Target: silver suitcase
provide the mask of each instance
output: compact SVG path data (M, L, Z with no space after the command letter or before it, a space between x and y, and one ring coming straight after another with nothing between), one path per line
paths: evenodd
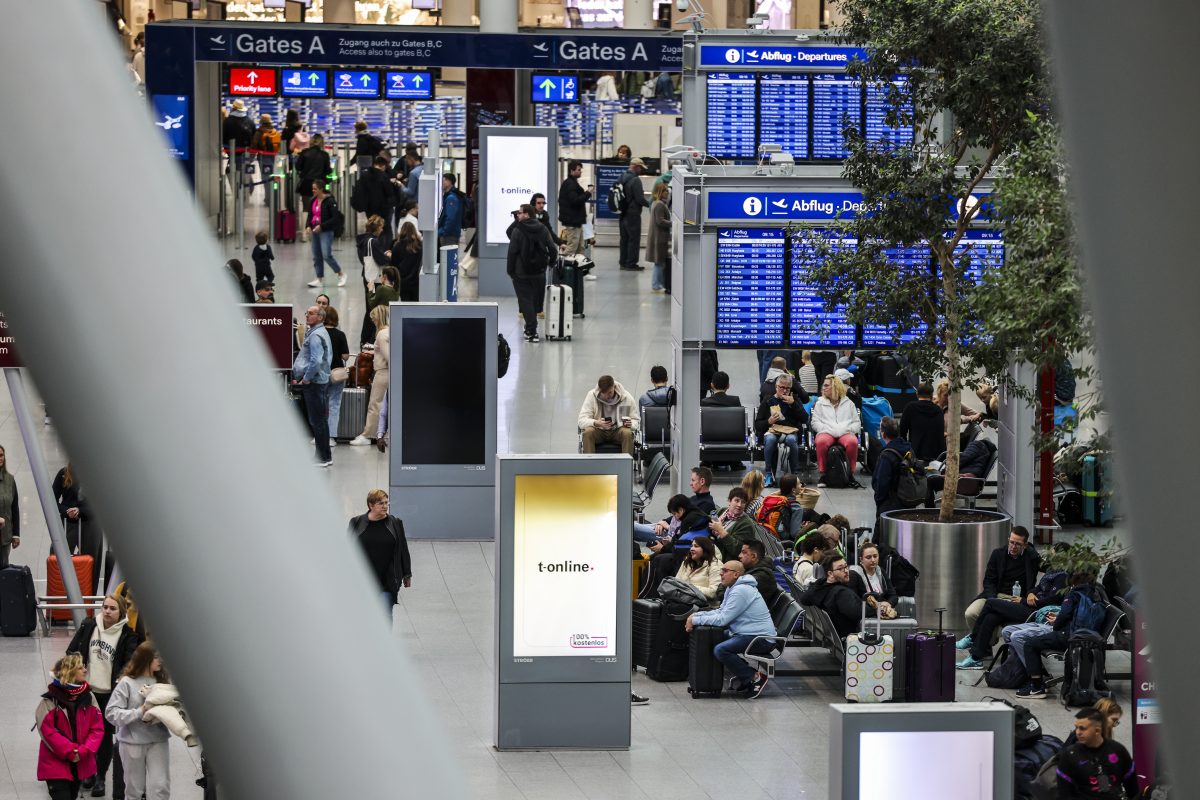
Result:
M545 290L544 312L546 325L546 336L548 340L560 339L571 340L573 327L573 293L571 287L563 284L548 284Z
M343 390L336 438L340 440L350 440L362 433L366 420L369 395L369 390L365 388L347 388Z

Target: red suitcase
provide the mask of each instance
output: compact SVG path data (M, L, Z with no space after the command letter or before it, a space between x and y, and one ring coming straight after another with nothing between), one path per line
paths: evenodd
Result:
M86 596L92 593L94 582L94 558L89 555L74 555L72 560L82 594ZM56 597L67 596L56 555L50 555L47 560L47 596ZM71 610L50 611L50 621L65 621L72 619ZM88 610L88 616L92 615L92 611Z
M283 209L277 212L275 230L275 238L276 242L287 243L293 243L296 239L296 213L290 210Z

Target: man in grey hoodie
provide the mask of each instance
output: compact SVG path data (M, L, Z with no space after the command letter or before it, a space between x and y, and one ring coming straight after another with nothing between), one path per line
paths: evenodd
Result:
M633 415L634 399L611 375L603 375L598 379L597 386L588 392L580 409L577 423L582 435L583 453L595 453L598 443L618 443L623 453L633 455L634 434L638 427L639 419Z

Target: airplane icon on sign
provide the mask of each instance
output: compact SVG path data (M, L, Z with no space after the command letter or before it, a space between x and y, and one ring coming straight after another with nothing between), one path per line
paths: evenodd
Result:
M221 36L210 37L210 42L216 45L223 46L225 45L224 35L219 35Z
M548 52L549 42L542 42L534 45L534 49L544 53Z
M155 122L154 124L166 130L172 130L182 128L182 123L183 115L173 117L169 115L164 115L165 119L163 121Z

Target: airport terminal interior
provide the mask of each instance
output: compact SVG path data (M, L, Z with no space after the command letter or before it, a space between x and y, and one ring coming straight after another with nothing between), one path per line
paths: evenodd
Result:
M508 751L495 748L497 549L489 529L475 541L449 539L406 523L412 559L412 586L399 591L390 633L420 674L420 693L435 713L471 797L522 800L822 799L830 796L831 705L846 701L840 660L820 646L788 647L779 669L825 671L825 675L777 676L753 699L730 692L715 698L692 697L687 679L659 682L636 668L630 689L649 702L632 704L629 748ZM497 453L570 455L579 452L579 406L601 375L611 375L636 399L651 386L651 368L664 365L675 383L671 294L653 290L644 237L639 244L642 271L620 268L615 226L598 227L591 279L580 282L587 316L575 317L570 341L549 339L546 319L540 321L542 340L528 342L513 293L482 290L474 268L458 274L458 300L497 303L499 331L511 346L511 365L497 384ZM0 800L45 798L47 786L38 780L39 737L32 729L36 705L76 629L63 621L25 636L0 636ZM359 213L347 235L335 241L332 252L350 279L342 287L328 269L323 284L315 287L310 243L272 240L275 302L290 304L299 318L321 293L327 295L354 352L366 307L354 234L367 223ZM0 447L20 493L21 541L10 562L30 566L39 595L45 593L51 543L14 404L8 390L0 390ZM387 453L341 439L332 447L332 465L316 471L340 502L336 512L346 520L366 512L368 491L396 486ZM196 192L221 191L226 235L216 238L223 259L239 259L252 277L254 233L275 230L275 208L259 182L235 205L221 175L198 176ZM452 133L444 145L449 170L463 174L467 100L454 88L430 111L372 116L372 128L394 139L440 127ZM1045 733L1066 739L1078 709L1063 706L1054 690L1044 698L1018 700L1015 690L976 686L981 670L956 670L953 700L963 703L992 699L1019 702L1033 710ZM587 160L585 183L598 183L592 157L613 155L619 136L586 145L573 139L586 125L562 109L538 108L529 122L560 127L559 173L569 157ZM870 473L856 471L861 488L821 488L816 512L847 517L852 528L876 524ZM56 418L26 370L23 381L36 435L50 478L71 459L57 433ZM719 365L745 406L757 406L761 380L757 350L743 347L718 350ZM200 786L202 749L170 738L170 795L177 798L207 798ZM348 146L355 108L375 115L382 106L306 103L312 127L341 125L331 142ZM1120 515L1106 528L1069 525L1053 534L1054 542L1130 543L1130 523ZM686 116L676 83L665 98L622 99L605 114L658 114ZM1133 751L1135 693L1128 677L1110 680L1114 700L1125 709L1112 737ZM235 107L282 116L287 99L234 98L224 72L214 93L226 112ZM644 512L649 521L666 518L671 479L686 494L691 463L675 463ZM282 380L273 407L245 411L291 418L297 439L310 439ZM746 469L716 470L711 493L721 508ZM1106 667L1112 675L1133 671L1130 649L1109 650ZM212 265L212 281L225 285L231 305L242 301L223 261ZM966 634L962 608L949 608L945 626L957 636ZM741 90L715 72L708 97ZM697 264L675 261L673 279L678 287ZM342 530L330 530L330 547L354 547ZM415 509L395 498L389 512L404 520ZM296 577L307 586L318 580L320 554L314 554L311 575ZM962 396L966 409L984 408L971 391ZM1051 677L1063 674L1062 660L1046 659ZM819 480L815 467L800 476L811 487ZM933 575L946 563L916 564ZM150 448L169 448L170 436L162 436ZM587 76L586 92L597 92L594 75ZM568 3L591 11L604 3ZM853 101L868 110L866 90ZM224 214L242 213L239 227ZM995 503L995 487L980 507ZM397 158L403 141L389 142ZM657 160L661 152L632 153ZM152 622L154 608L141 608Z

